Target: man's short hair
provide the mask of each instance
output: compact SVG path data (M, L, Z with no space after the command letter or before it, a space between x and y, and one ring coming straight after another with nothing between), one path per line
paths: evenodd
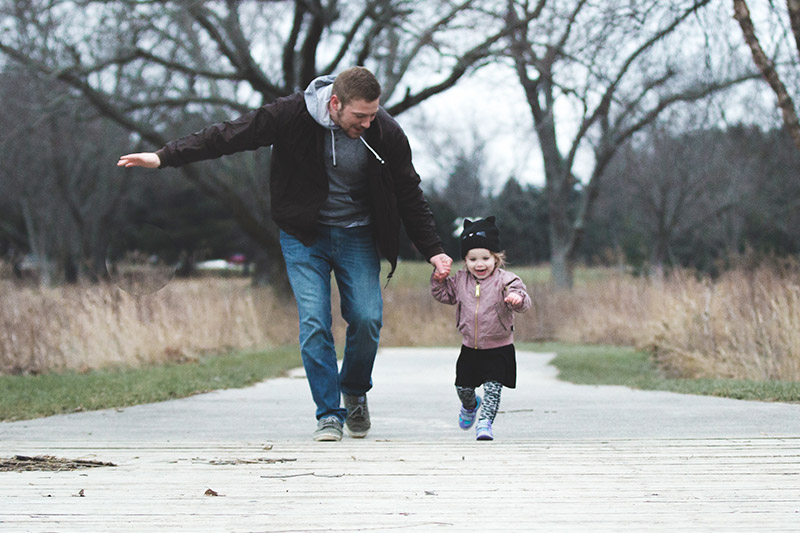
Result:
M331 94L335 94L344 107L351 101L360 99L368 102L372 102L380 98L381 90L381 86L373 74L367 69L363 67L353 67L345 70L338 74L334 81Z

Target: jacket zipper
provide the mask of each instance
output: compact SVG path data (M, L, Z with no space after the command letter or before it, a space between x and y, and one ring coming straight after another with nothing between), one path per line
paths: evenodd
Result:
M476 297L475 314L475 326L474 335L475 349L478 350L478 315L480 295L480 282L476 282L475 297Z

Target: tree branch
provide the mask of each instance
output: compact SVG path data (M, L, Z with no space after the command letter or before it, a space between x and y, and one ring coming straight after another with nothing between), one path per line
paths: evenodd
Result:
M800 55L800 0L787 0L787 7L789 15L790 23L795 40L795 44L799 55Z
M254 60L251 53L251 44L244 36L239 19L237 10L238 2L234 0L228 0L228 16L224 19L224 23L240 63L244 77L252 86L256 90L261 93L266 101L271 101L290 92L290 88L280 88L270 83L263 71Z
M184 108L190 104L204 104L216 106L225 106L239 113L244 114L251 111L251 107L227 98L217 97L187 96L178 98L167 98L147 100L126 103L122 111L128 112L145 109L162 108Z
M350 48L358 32L362 25L374 11L377 3L371 1L367 3L362 11L352 24L348 32L344 36L342 44L333 59L325 66L320 70L324 73L331 73L335 70ZM383 29L378 25L376 25L368 31L364 41L366 49L370 49L368 44L373 37L377 35ZM357 64L362 65L365 61L365 57L363 51L358 54Z
M317 76L316 63L317 50L324 30L331 21L327 20L327 13L320 0L308 0L313 6L309 12L311 15L311 21L306 32L300 52L300 82L301 86L305 86L309 83ZM331 0L334 5L335 7L335 0Z
M776 95L778 106L781 109L784 123L796 147L800 150L800 125L793 101L773 65L764 52L755 33L755 29L745 0L733 0L734 12L734 18L738 21L743 33L745 41L749 47L756 65ZM796 21L792 19L792 25L794 31ZM795 16L800 8L795 5ZM789 1L788 4L797 4L798 2Z
M162 66L170 70L183 73L188 75L197 76L213 80L246 81L242 73L237 71L231 72L216 72L188 66L183 63L169 60L156 55L152 53L138 48L131 56L124 56L110 60L108 63L113 64L122 64L131 60L140 58Z
M388 109L391 115L396 116L421 102L454 86L457 82L468 70L487 57L494 45L526 25L534 16L538 16L539 11L530 14L524 19L518 19L514 23L506 25L503 29L462 54L452 68L447 78L438 84L430 86L415 94L407 93L404 99Z
M285 81L288 87L292 87L296 86L298 73L295 64L295 48L302 26L305 10L304 2L301 0L294 0L295 7L292 27L283 47L282 60L282 65Z
M601 115L608 114L616 90L620 83L636 60L644 53L669 34L688 17L702 7L708 4L711 0L699 0L655 34L630 54L623 63L612 82L608 86L600 102L592 114L584 119L573 139L569 154L565 158L571 168L581 141L591 127Z
M241 32L241 28L239 24L235 5L229 4L229 16L222 20L211 20L212 13L201 5L193 3L189 8L189 12L197 22L209 35L218 46L221 52L231 63L238 72L238 76L250 83L253 89L261 93L266 100L270 101L287 93L270 83L264 76L262 71L258 68L249 52L248 44ZM228 31L231 42L230 44L218 27L223 27Z
M436 32L447 25L458 13L471 5L474 0L466 0L462 3L452 7L449 11L431 24L423 31L418 35L412 48L400 62L399 67L393 71L394 78L399 80L404 76L413 60L424 47L432 43Z

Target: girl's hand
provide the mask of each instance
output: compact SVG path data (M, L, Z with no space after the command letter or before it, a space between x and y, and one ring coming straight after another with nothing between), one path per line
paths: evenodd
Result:
M505 297L504 301L508 304L512 306L516 306L520 305L523 301L523 297L516 293L510 293Z
M435 281L440 282L446 279L448 275L447 273L443 273L438 271L439 270L434 270L433 278Z
M442 253L430 258L429 262L434 266L435 270L433 277L436 281L443 281L450 273L452 263L452 259L447 255Z

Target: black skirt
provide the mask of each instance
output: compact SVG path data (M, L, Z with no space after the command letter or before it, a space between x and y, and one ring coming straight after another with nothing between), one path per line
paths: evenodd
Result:
M515 349L513 343L499 348L485 349L474 349L462 345L461 351L456 364L456 378L455 385L463 387L478 387L488 381L496 381L509 388L516 388L516 370Z

